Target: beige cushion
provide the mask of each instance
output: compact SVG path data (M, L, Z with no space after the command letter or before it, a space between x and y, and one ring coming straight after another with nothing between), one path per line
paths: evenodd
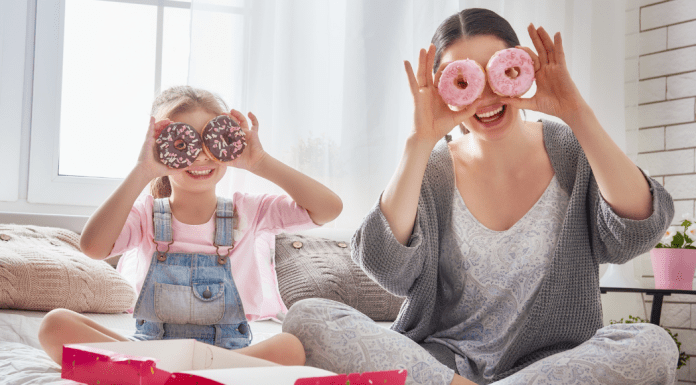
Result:
M94 260L81 253L79 247L79 235L69 230L57 228L47 227L0 224L0 308L48 311L57 308L65 308L79 312L108 313L117 313L125 311L135 304L136 294L132 286L111 266L105 262Z
M404 298L395 296L385 290L365 274L359 266L351 260L349 241L337 241L312 236L281 234L276 236L275 259L279 290L285 305L289 308L297 301L307 298L325 298L344 303L360 311L376 321L393 321L397 316Z

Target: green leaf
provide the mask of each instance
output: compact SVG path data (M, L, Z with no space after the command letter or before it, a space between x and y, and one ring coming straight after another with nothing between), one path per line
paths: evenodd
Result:
M684 236L685 240L685 244L686 243L688 244L693 243L693 241L689 236L685 234Z
M673 248L681 248L681 247L684 243L684 237L681 233L677 232L674 237L672 241L671 246Z
M687 228L690 226L691 226L692 222L688 221L689 220L684 220L681 225L682 226L686 229Z
M659 243L653 248L666 248L666 246L661 243Z
M683 248L688 249L696 249L696 246L691 245L687 245Z

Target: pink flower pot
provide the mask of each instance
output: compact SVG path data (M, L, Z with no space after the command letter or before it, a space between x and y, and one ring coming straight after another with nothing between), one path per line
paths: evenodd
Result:
M693 290L693 283L694 273L696 269L696 249L657 248L653 248L650 253L655 280L655 289Z

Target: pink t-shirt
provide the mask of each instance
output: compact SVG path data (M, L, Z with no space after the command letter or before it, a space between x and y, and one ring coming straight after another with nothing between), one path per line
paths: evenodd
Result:
M239 216L238 225L234 235L235 246L229 257L232 268L232 275L242 300L247 319L252 321L277 317L279 312L288 312L279 294L272 253L275 243L275 234L282 232L292 232L316 227L306 210L295 203L290 197L281 195L256 195L235 193L232 200ZM156 249L154 241L153 206L154 198L150 195L143 195L134 203L123 229L115 243L110 256L123 254L116 268L135 288L139 294L150 266L151 259ZM199 225L190 225L179 222L172 214L172 243L168 252L216 254L214 243L215 223L214 214L207 223Z

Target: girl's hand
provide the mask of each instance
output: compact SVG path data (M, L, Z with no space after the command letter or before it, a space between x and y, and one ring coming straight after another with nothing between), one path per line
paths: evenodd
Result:
M432 43L426 52L425 48L420 50L417 76L415 76L410 62L404 61L405 67L414 101L414 123L413 132L416 137L428 142L433 145L456 126L474 114L480 102L480 98L468 106L456 108L460 111L454 111L442 100L437 88L437 82L433 81L432 71L436 49ZM435 75L438 82L441 70Z
M144 144L141 149L137 163L136 168L140 168L140 171L151 179L162 176L174 174L179 170L170 168L159 161L156 149L156 140L159 135L172 121L168 119L156 122L154 117L150 117L150 121Z
M253 113L249 112L248 115L251 120L252 126L249 128L248 122L245 116L240 112L234 109L232 109L229 114L240 126L246 136L245 138L247 144L241 155L237 158L231 161L224 163L230 166L247 170L251 172L255 172L261 161L266 155L266 153L261 145L258 133L259 124L257 118Z
M537 88L535 95L530 98L507 98L502 101L522 109L529 109L559 117L568 123L566 118L575 113L585 102L570 76L566 63L560 32L556 33L553 41L543 27L535 28L531 23L528 28L528 32L539 55L538 56L528 47L516 47L526 51L531 57L534 63Z

